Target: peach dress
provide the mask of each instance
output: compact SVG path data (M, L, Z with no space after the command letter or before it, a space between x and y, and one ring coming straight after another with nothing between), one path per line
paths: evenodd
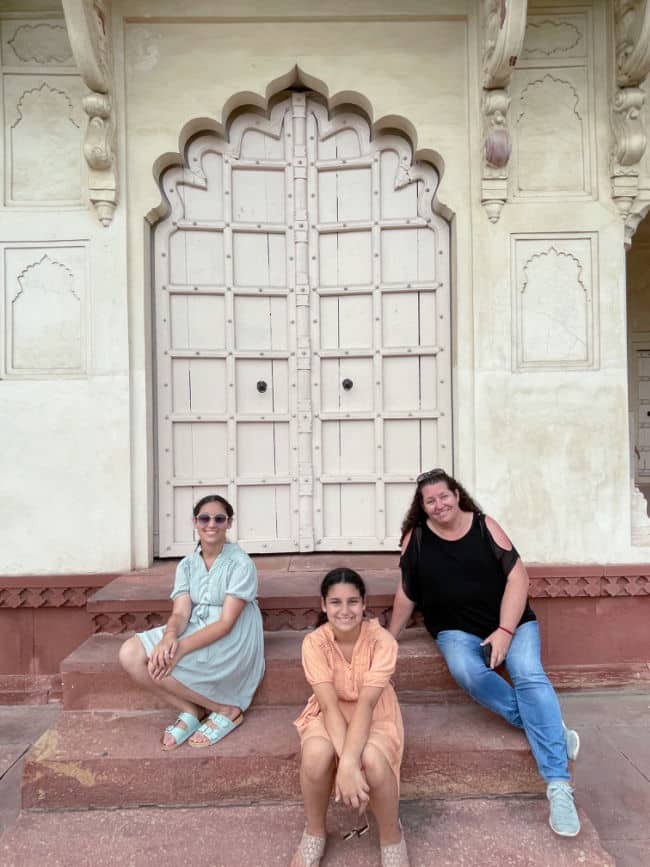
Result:
M362 686L384 687L373 712L368 741L377 747L386 758L399 784L401 763L404 746L404 733L400 708L391 680L395 670L398 648L397 641L375 620L362 620L360 634L354 646L351 662L347 661L336 641L330 624L326 623L306 636L302 646L302 664L308 684L332 683L338 696L340 709L346 721L350 723ZM309 738L318 736L330 740L316 696L312 694L304 710L294 723L302 743Z

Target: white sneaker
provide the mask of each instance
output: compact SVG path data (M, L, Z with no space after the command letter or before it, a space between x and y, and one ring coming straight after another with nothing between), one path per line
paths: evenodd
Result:
M573 797L573 789L567 781L550 782L547 787L547 798L550 804L549 826L558 835L568 837L578 836L581 827Z
M567 755L569 760L574 761L577 759L580 748L580 738L578 732L572 729L568 729L564 722L562 722L566 746Z

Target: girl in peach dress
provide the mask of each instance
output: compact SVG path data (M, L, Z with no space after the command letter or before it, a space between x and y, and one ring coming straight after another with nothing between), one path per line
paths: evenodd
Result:
M317 867L325 851L327 807L333 787L336 799L363 813L368 805L378 823L383 867L408 867L409 861L399 818L399 780L404 741L403 725L398 701L390 680L396 666L397 642L375 619L364 620L366 587L358 573L344 567L328 572L321 585L321 625L304 638L302 652L303 669L313 692L304 710L294 724L301 738L302 754L300 777L306 816L306 827L290 867Z

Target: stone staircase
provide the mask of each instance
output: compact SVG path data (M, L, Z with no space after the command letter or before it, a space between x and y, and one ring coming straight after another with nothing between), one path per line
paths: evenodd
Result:
M44 832L54 812L72 828L78 822L77 811L100 810L105 817L121 815L129 828L138 824L136 807L162 807L172 824L202 808L205 821L229 823L236 814L256 818L269 809L270 823L289 811L291 823L300 826L299 741L292 724L310 694L302 672L299 649L307 626L316 620L319 580L329 564L296 577L277 567L277 561L269 557L270 565L260 570L260 604L264 616L267 672L243 725L214 747L163 752L159 746L160 733L175 715L131 683L119 666L117 652L129 629L141 629L165 620L169 607L172 566L120 577L94 595L87 607L111 631L95 634L64 660L61 667L64 710L55 726L40 738L25 761L22 791L23 813L15 829L16 841ZM540 859L520 863L547 864L548 846L558 846L546 824L546 800L525 737L465 697L451 679L431 639L421 627L414 626L402 638L395 684L402 705L406 734L401 793L408 816L431 804L432 813L455 815L460 835L473 810L455 808L449 799L480 799L484 838L494 838L495 854L502 843L489 819L499 804L502 818L520 804L521 831L530 836L529 821L535 815L534 843L542 846ZM370 555L359 567L368 585L370 613L386 621L397 577L394 562ZM587 818L579 842L562 840L552 863L611 864ZM198 859L198 863L232 865L288 863L260 856L260 838L254 839L249 855L231 853L221 861ZM365 842L353 860L357 865L378 863L378 853ZM415 841L412 847L413 864L430 864L433 851L423 840L420 854ZM483 864L480 848L462 860L436 863ZM293 829L283 844L288 855L297 838ZM86 813L88 834L97 822L96 814ZM351 823L338 808L334 824ZM155 861L128 859L121 863L147 864ZM337 846L331 864L353 862L336 859Z

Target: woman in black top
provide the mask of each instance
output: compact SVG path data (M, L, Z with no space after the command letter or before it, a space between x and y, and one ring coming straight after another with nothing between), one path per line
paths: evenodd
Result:
M416 606L422 611L427 626L457 683L478 702L525 731L540 773L547 784L551 828L562 836L574 836L581 830L571 790L568 760L576 757L580 745L577 733L564 727L557 697L542 667L538 623L528 603L529 577L518 553L497 522L483 514L464 488L441 468L419 475L415 495L402 527L401 585L397 588L389 631L397 638ZM494 670L504 662L513 686Z

